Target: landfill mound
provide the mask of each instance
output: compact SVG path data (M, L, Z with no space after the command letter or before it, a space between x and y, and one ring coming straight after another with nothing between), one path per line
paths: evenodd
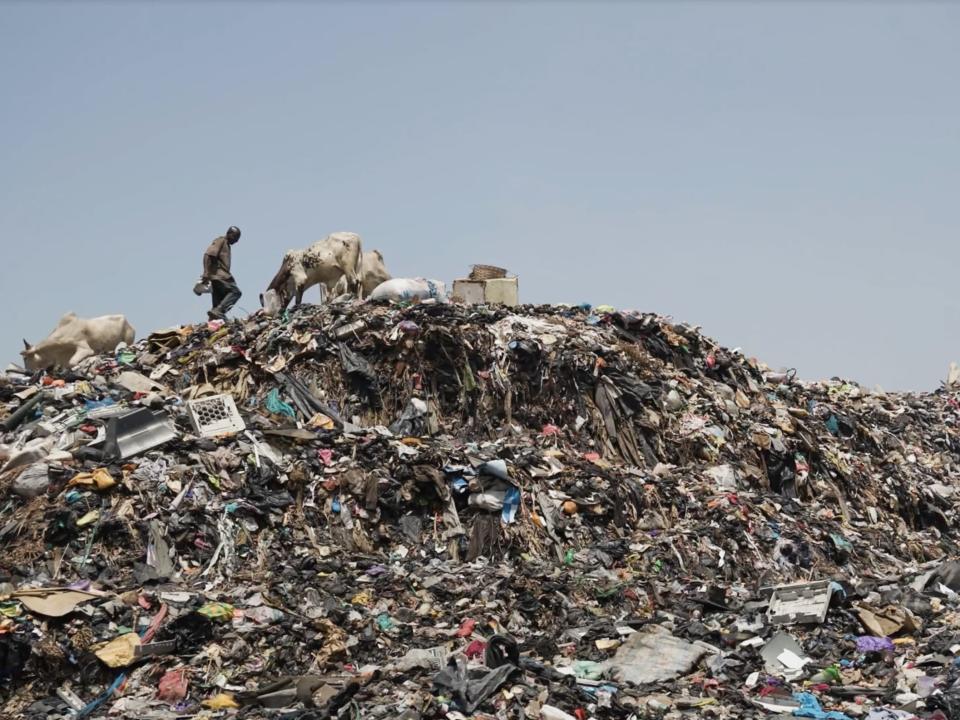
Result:
M656 315L550 306L376 305L353 302L166 330L65 372L27 374L12 367L0 379L0 705L2 717L493 718L776 717L960 718L958 596L956 478L958 399L952 392L884 393L839 380L808 384L720 346L693 328Z

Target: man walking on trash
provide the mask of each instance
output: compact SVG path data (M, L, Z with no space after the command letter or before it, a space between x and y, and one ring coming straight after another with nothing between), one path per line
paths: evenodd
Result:
M229 311L241 297L241 292L230 270L231 266L231 246L237 243L241 235L241 231L235 226L231 226L224 236L217 237L210 245L204 254L202 282L210 284L212 295L212 309L207 313L210 319L223 319Z

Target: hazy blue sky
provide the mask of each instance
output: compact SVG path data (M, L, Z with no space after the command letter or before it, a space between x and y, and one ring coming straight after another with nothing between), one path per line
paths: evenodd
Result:
M239 306L251 312L287 248L302 246L334 230L354 230L383 253L394 276L462 277L471 263L500 264L519 274L523 301L604 303L662 313L700 325L724 344L811 378L841 375L890 388L934 388L960 350L958 308L960 149L960 5L945 3L446 3L8 3L0 5L0 279L9 310L0 337L2 359L15 359L22 335L34 342L50 331L62 313L126 313L142 336L156 328L204 319L209 300L191 295L206 243L235 223L244 233L234 252L235 274L245 294Z

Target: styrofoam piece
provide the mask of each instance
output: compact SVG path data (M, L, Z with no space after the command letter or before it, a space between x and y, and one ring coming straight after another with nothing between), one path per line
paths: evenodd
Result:
M514 306L519 305L518 277L487 280L479 280L459 279L453 282L453 298L468 305L491 304Z
M519 298L518 277L486 280L484 294L486 303L509 306L517 306L519 303Z
M225 394L187 401L186 406L193 427L196 434L202 437L211 437L222 434L243 431L246 426L236 407L232 396Z
M831 595L830 581L825 580L814 582L781 586L774 589L770 601L767 613L770 624L781 625L797 623L822 623L825 619L829 607Z

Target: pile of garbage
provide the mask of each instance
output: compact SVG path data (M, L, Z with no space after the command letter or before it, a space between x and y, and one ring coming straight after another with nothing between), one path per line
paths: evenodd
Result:
M65 371L28 373L11 366L0 378L0 713L10 718L62 717L527 718L960 718L960 574L957 512L960 397L946 387L930 393L884 393L839 380L809 384L720 346L693 328L656 315L587 307L527 306L512 308L433 303L396 305L344 302L224 323L220 321L166 330Z

